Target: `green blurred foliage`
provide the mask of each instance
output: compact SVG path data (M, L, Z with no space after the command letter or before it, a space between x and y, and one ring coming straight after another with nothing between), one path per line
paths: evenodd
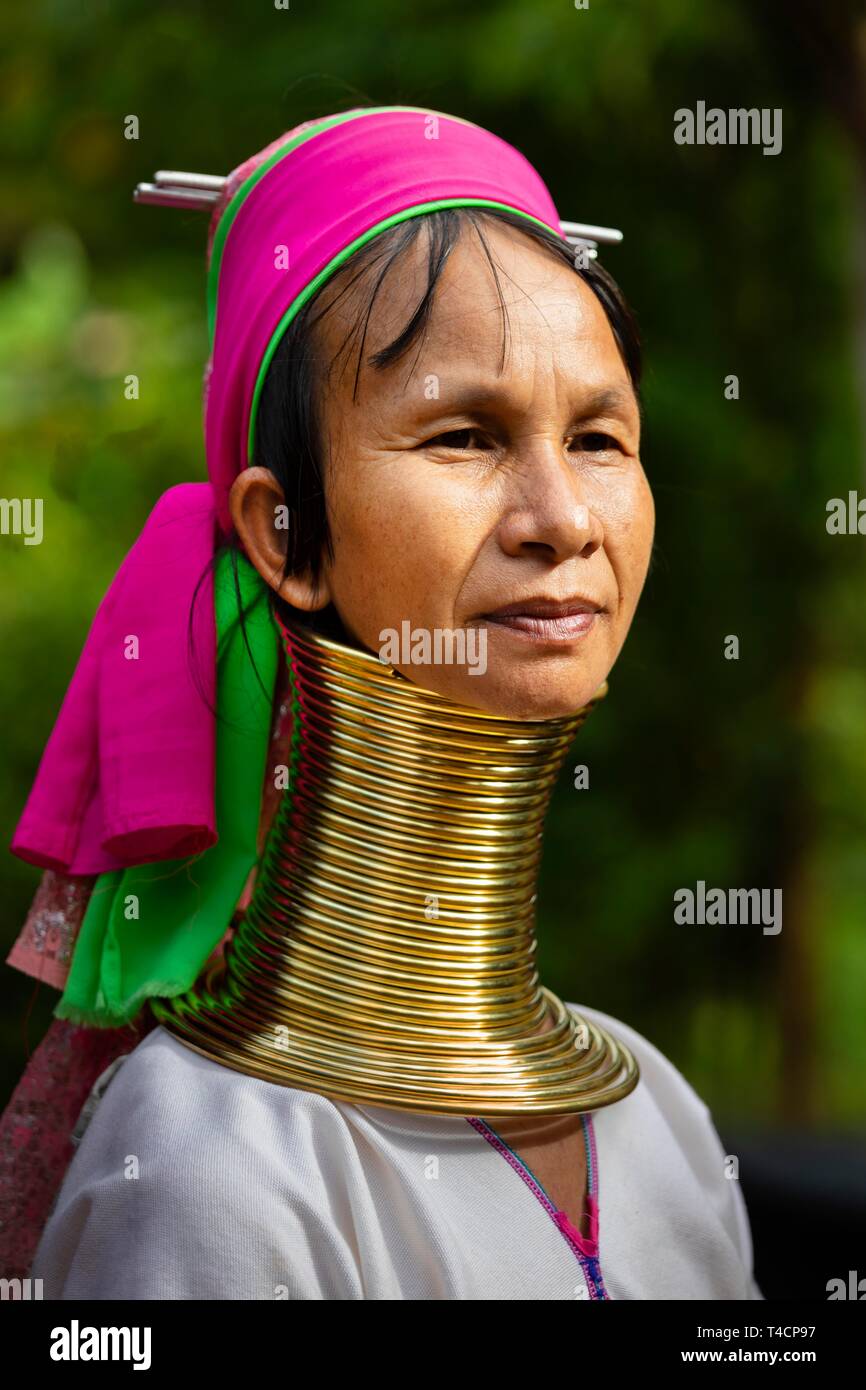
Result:
M570 763L589 763L591 790L578 793L564 774L546 837L539 906L541 975L560 994L628 1020L673 1059L719 1117L862 1125L866 755L863 579L866 539L826 534L826 501L866 484L854 337L865 306L855 256L863 241L862 156L821 90L781 7L760 18L746 0L725 6L592 0L587 11L561 0L406 8L389 0L292 5L48 0L5 12L0 20L0 137L7 192L0 215L0 495L45 498L45 541L38 547L0 536L0 728L0 828L7 844L98 601L161 491L180 480L204 478L200 380L208 346L204 315L205 215L133 205L132 187L161 167L224 173L300 120L367 102L425 105L477 120L520 147L544 175L562 217L622 227L625 244L603 257L635 309L646 345L644 458L659 514L655 558L635 626L610 680L610 694L579 736ZM784 887L785 925L777 937L746 927L676 927L672 919L673 892L702 878L712 886ZM709 106L783 108L784 150L767 158L756 146L676 146L672 113L701 99ZM7 1090L49 1018L55 994L6 969L0 1047ZM40 875L7 854L3 862L3 942L12 945ZM740 660L723 659L726 634L740 636ZM126 374L140 376L140 400L124 399ZM725 400L724 378L739 376L740 400ZM139 139L124 139L125 117L138 116Z

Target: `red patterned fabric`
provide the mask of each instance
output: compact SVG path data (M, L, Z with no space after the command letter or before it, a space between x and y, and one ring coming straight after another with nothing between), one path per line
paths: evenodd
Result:
M62 992L65 986L72 956L72 951L95 881L95 876L75 877L52 870L45 870L24 925L7 959L7 964Z
M155 1025L149 1010L144 1010L136 1026L107 1030L82 1027L55 1019L32 1056L0 1122L0 1277L26 1278L42 1231L74 1150L70 1135L95 1080L115 1058L131 1051Z

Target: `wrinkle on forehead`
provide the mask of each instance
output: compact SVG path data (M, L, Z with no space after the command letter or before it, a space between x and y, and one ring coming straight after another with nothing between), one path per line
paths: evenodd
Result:
M501 376L509 363L508 338L517 336L518 372L530 346L525 370L532 370L541 348L529 317L540 316L548 330L548 342L563 352L598 343L599 332L609 340L611 362L627 377L618 347L604 309L588 284L543 248L515 230L488 224L484 227L493 260L492 265L476 233L471 239L464 233L449 252L432 293L430 307L411 364L400 389L407 390L413 379L462 369L468 363L476 373L480 365ZM333 306L316 330L331 362L349 346L354 332L356 351L348 353L338 382L342 394L350 361L357 372L360 397L362 384L376 396L402 368L403 356L382 367L368 361L403 332L427 291L429 235L421 235L386 273L372 306L363 343L364 359L359 372L357 356L361 349L362 325L381 269L374 263L366 267L347 291L335 285L327 303ZM494 329L494 319L504 326L501 334ZM497 274L508 283L497 287ZM498 366L493 354L498 345Z

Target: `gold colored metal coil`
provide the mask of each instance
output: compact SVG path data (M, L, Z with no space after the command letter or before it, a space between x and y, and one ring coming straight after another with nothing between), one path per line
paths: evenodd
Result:
M553 786L577 730L608 687L604 684L587 706L569 718L523 722L460 706L413 683L372 655L324 638L306 626L281 624L289 664L294 714L289 783L269 832L253 896L220 962L210 968L187 995L153 1004L158 1020L186 1045L223 1065L262 1079L348 1101L429 1113L507 1115L579 1112L608 1106L632 1092L640 1077L636 1061L623 1043L576 1014L540 984L536 965L535 902L543 823Z

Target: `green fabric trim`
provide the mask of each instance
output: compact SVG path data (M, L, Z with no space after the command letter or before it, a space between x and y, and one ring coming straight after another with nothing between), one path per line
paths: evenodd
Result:
M117 1027L131 1021L148 998L178 996L190 988L229 925L252 866L257 862L257 840L266 760L270 739L280 638L270 610L271 591L250 563L236 551L237 589L231 551L223 549L218 555L213 578L217 635L216 803L217 843L197 857L138 866L98 876L75 945L65 990L54 1011L56 1017L92 1026ZM239 622L238 587L249 649ZM137 917L127 918L125 909L137 898Z

